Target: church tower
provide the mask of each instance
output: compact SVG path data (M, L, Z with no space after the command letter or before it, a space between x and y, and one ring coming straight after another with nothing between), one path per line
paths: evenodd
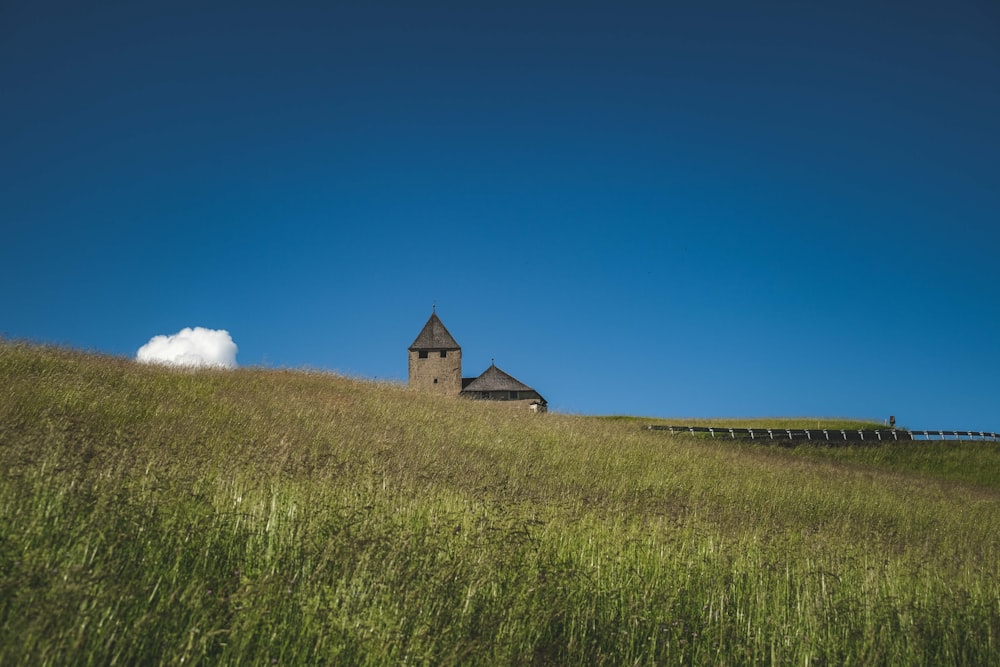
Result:
M409 348L409 363L408 382L410 387L449 395L458 396L462 389L462 374L461 349L434 311L417 337Z

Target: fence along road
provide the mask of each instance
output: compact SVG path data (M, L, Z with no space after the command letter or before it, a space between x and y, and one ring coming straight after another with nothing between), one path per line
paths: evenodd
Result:
M668 431L672 434L692 433L707 433L714 437L753 440L790 441L799 440L825 442L877 442L906 441L979 441L996 442L1000 441L1000 435L994 432L953 431L945 430L916 430L894 429L864 430L842 429L771 429L749 428L708 427L662 425L645 425L645 430Z

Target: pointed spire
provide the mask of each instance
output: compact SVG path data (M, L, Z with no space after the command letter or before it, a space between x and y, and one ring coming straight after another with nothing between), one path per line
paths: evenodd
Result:
M408 350L460 350L461 348L441 321L436 312L432 310L432 314L418 336L410 346Z

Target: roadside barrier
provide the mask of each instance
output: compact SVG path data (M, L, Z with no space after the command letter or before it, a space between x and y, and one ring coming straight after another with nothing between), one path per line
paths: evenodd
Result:
M645 430L668 431L672 434L681 433L699 434L706 433L713 437L754 440L788 441L803 440L807 441L834 442L926 441L977 441L1000 442L1000 435L994 432L935 430L879 429L878 430L828 429L775 429L685 426L663 425L645 425Z

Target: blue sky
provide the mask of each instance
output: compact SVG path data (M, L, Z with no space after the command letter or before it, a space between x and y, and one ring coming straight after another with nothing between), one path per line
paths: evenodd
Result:
M896 420L907 427L1000 430L1000 269L1000 8L993 2L681 3L62 3L13 1L0 5L0 330L7 336L130 356L153 336L195 326L229 330L243 366L306 367L386 379L405 379L407 350L433 306L464 349L465 375L478 375L491 361L543 393L555 411L671 417L844 416Z

